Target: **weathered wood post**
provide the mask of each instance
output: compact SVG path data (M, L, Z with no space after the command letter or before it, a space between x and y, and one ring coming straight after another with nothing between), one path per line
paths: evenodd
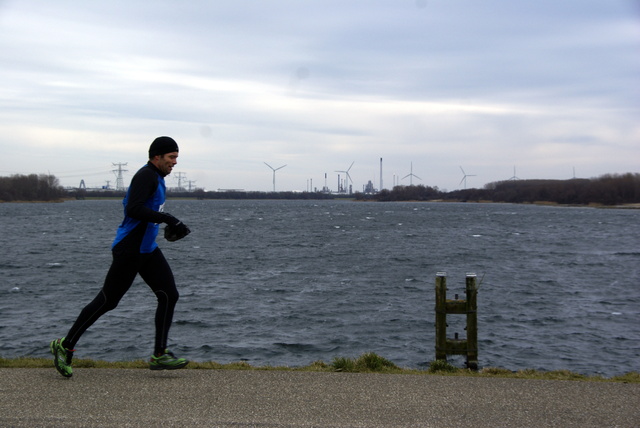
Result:
M469 369L476 370L478 369L478 350L477 319L477 277L475 273L468 273L466 276L466 290L467 320L466 326L467 334L467 366Z
M446 352L447 348L446 343L446 294L446 272L438 272L436 276L436 287L435 291L436 297L435 301L436 303L436 321L435 325L436 331L436 360L446 360Z
M442 272L438 272L436 276L436 360L446 360L447 354L452 355L466 355L466 363L467 367L473 370L477 370L478 366L477 323L477 291L476 276L473 272L466 275L466 300L458 300L456 295L456 300L446 300L446 273ZM467 339L459 339L457 333L454 339L447 339L447 314L463 314L467 317L466 321Z

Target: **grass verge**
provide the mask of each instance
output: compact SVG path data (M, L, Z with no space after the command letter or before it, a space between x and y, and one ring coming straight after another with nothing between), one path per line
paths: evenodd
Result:
M611 382L640 383L640 372L631 372L609 378L598 376L589 376L576 373L567 370L541 371L530 369L515 371L499 368L487 367L474 371L457 367L443 360L438 360L431 362L427 370L401 368L385 358L371 352L364 354L357 358L337 357L329 364L322 361L316 361L307 366L299 367L277 366L267 366L255 367L243 361L224 364L213 362L190 362L186 369L243 370L263 370L286 371L364 373L408 374L481 377L530 379ZM73 364L74 368L93 368L148 369L148 362L144 360L114 362L86 359L74 359ZM20 357L16 358L0 358L0 368L52 368L53 364L51 359L45 358Z

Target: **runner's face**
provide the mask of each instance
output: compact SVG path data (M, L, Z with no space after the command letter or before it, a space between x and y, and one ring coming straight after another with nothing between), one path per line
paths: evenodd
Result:
M170 174L173 168L177 164L177 160L179 153L177 152L172 152L156 157L157 161L153 163L156 165L156 166L163 174L168 175Z

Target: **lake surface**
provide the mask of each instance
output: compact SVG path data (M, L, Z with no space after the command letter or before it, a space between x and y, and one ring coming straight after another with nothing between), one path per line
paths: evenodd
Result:
M464 298L465 274L476 273L480 284L478 296L479 365L512 369L571 370L578 373L611 376L640 370L640 210L579 208L499 204L409 203L371 203L344 201L224 201L168 200L165 209L189 225L193 234L173 244L157 238L173 269L181 295L169 340L173 352L196 361L234 362L242 359L252 365L304 366L320 359L330 364L334 357L355 357L372 351L403 367L426 368L435 357L435 279L437 272L447 272L448 296ZM123 212L120 200L29 204L0 204L2 231L0 235L0 357L48 357L48 341L66 334L79 312L99 291L111 260L110 245ZM100 319L78 342L76 356L114 361L147 358L153 348L155 296L139 278L117 308ZM450 337L465 337L463 316L448 315ZM450 357L453 363L463 367L464 357Z

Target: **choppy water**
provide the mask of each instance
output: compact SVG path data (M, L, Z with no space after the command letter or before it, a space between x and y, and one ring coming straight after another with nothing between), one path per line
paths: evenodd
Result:
M175 273L181 295L169 340L174 352L197 361L233 362L244 359L253 365L306 365L319 359L329 363L337 356L354 357L372 351L404 367L422 368L435 358L434 289L436 272L446 271L449 293L464 296L464 279L467 271L478 274L479 365L513 369L568 369L579 373L609 376L640 370L640 210L569 208L498 204L400 203L365 203L340 201L168 201L166 210L186 221L194 233L178 243L159 242ZM71 201L59 204L0 204L2 231L0 239L0 356L48 356L47 343L53 338L64 335L83 306L98 292L111 259L109 248L122 212L120 201ZM78 356L112 361L145 358L152 350L155 297L139 278L117 309L104 316L85 334L78 345ZM449 332L465 337L463 316L449 316ZM451 359L462 366L462 356Z

